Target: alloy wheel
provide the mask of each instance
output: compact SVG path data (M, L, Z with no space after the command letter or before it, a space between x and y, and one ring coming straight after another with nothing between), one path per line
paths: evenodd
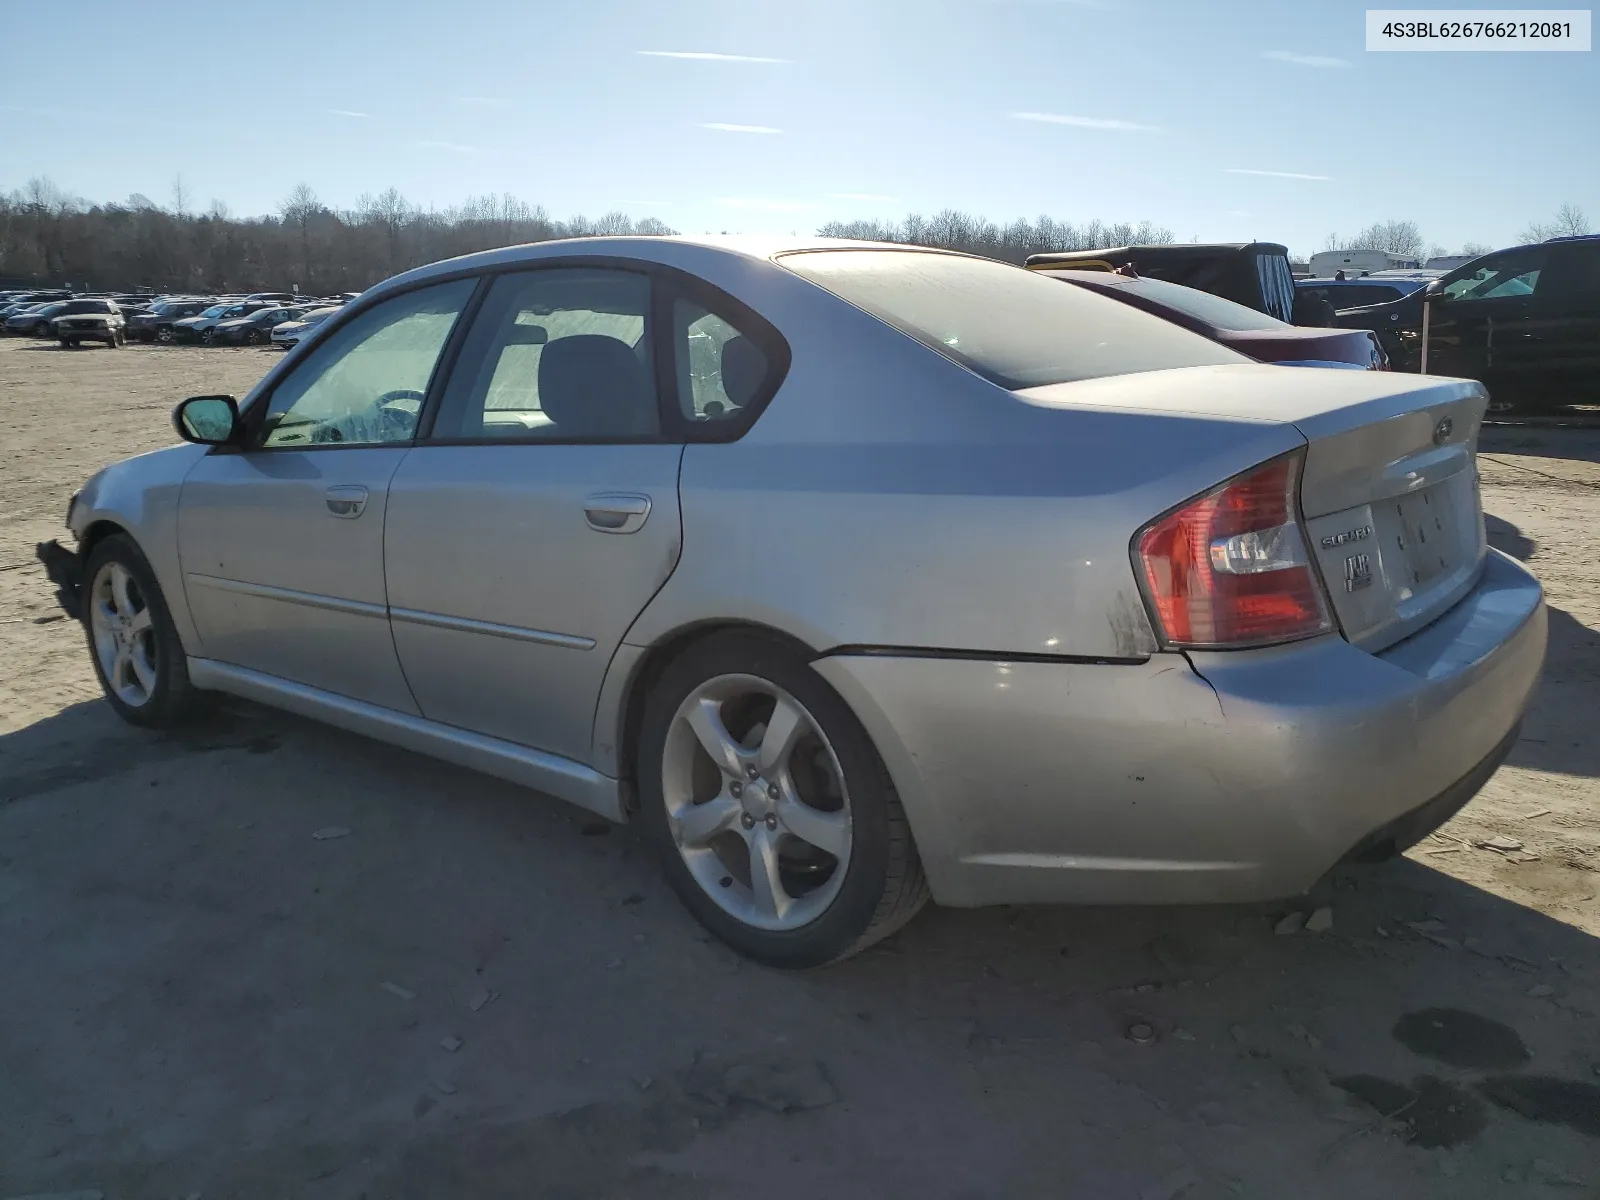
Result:
M152 613L135 577L122 563L113 560L105 563L93 582L90 593L89 616L96 657L108 687L130 708L140 708L150 702L158 683L157 659Z
M662 761L662 793L674 842L696 883L720 908L747 926L776 931L798 929L822 915L840 892L848 867L853 833L849 799L838 757L817 721L797 699L775 684L751 675L728 674L703 682L681 703L669 726Z

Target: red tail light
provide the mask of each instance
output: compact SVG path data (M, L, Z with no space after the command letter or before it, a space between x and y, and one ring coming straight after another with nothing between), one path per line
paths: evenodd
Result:
M1233 648L1278 643L1317 635L1333 628L1323 591L1312 564L1295 505L1303 453L1293 452L1244 473L1147 526L1135 539L1135 552L1165 643L1177 647Z

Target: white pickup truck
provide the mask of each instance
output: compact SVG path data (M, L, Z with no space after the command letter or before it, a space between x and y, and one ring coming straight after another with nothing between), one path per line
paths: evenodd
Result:
M115 301L89 298L69 301L66 306L51 322L55 334L62 348L73 348L83 341L97 341L105 343L111 349L126 343L126 319Z

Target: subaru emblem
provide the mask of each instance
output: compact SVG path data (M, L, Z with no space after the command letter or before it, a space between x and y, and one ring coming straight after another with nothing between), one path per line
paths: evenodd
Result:
M1442 445L1449 440L1453 432L1453 419L1446 417L1439 420L1433 431L1433 443L1437 446Z

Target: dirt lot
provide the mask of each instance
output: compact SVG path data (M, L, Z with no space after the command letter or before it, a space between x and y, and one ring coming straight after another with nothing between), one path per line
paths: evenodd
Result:
M1457 820L1402 861L1349 873L1314 902L1332 908L1330 931L1275 933L1286 911L930 910L898 938L842 966L797 977L753 968L701 935L672 900L634 832L597 826L551 799L267 711L228 702L193 733L166 739L123 728L99 700L78 628L57 617L32 545L59 532L69 493L99 465L171 441L168 410L184 394L246 389L273 360L271 351L136 348L74 351L14 340L0 343L0 1047L0 1197L43 1191L130 1197L606 1197L1261 1198L1600 1196L1600 816L1600 742L1590 736L1600 698L1600 431L1492 429L1484 438L1484 492L1496 543L1530 561L1549 589L1552 641L1547 673L1514 758ZM1472 846L1494 834L1526 847L1504 855Z

